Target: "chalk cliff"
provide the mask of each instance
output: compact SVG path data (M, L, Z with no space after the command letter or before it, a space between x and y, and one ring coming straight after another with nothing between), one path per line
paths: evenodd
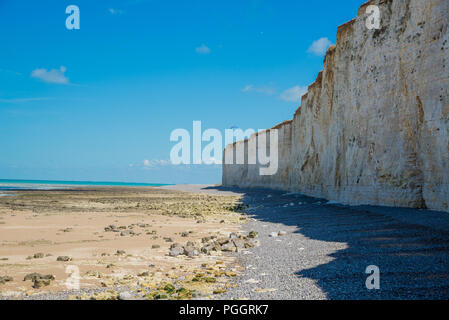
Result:
M276 175L269 176L259 176L259 165L223 164L223 186L264 187L288 190L349 204L369 204L424 208L449 211L449 0L372 0L361 6L356 18L338 27L336 45L330 48L325 56L323 70L302 98L301 103L292 120L273 127L279 130L279 168ZM371 31L366 27L367 5L378 5L381 13L381 29ZM247 139L225 147L225 156L240 143L249 144ZM248 139L257 139L255 134Z

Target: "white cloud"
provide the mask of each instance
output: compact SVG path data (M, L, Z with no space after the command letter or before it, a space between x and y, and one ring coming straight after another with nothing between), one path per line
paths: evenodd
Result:
M266 86L256 87L252 85L246 85L241 91L246 93L249 92L253 92L260 93L268 95L272 95L276 93L276 89L273 88L269 86Z
M208 47L204 44L202 44L202 45L196 48L195 47L195 51L199 54L209 54L211 51L209 47Z
M69 79L65 76L66 68L63 66L61 66L60 69L53 69L49 70L42 68L33 70L31 74L31 77L40 79L41 80L45 82L50 83L67 84L69 83Z
M123 14L123 10L113 8L109 8L108 11L111 15L119 15Z
M324 56L327 50L332 44L332 42L327 38L320 38L312 43L312 45L308 48L308 52L311 53L312 53L318 56Z
M144 160L143 163L144 167L147 168L152 168L160 166L164 166L171 165L171 162L168 160L160 160L157 159L153 160Z
M280 98L285 101L292 102L299 102L302 96L303 95L307 92L308 88L306 87L298 86L298 85L288 89L281 93Z

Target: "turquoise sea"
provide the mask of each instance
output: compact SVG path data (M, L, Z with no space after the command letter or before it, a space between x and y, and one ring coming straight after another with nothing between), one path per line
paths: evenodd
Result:
M20 180L0 179L0 191L15 190L44 189L42 190L49 189L62 188L72 186L119 186L142 187L155 187L159 186L170 185L171 184L145 183L121 182L90 181L69 181L47 180Z

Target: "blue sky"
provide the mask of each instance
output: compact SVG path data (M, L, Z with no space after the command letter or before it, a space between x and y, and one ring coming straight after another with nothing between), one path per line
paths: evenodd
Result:
M290 118L299 105L299 96L322 68L323 57L320 51L335 40L337 26L355 17L358 8L366 0L326 1L165 1L147 0L98 1L72 0L36 1L0 0L0 179L42 179L184 183L220 183L221 177L220 166L202 166L175 167L165 164L174 143L169 140L171 131L177 128L192 130L192 121L201 120L203 129L214 128L221 130L232 127L263 129ZM80 8L80 30L67 30L65 8L72 3Z

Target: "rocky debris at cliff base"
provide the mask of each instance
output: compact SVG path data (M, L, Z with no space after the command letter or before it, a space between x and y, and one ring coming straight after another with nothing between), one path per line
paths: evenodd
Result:
M210 255L214 252L235 252L247 248L251 248L259 244L258 240L254 239L258 236L257 232L252 231L247 236L237 235L236 233L232 233L227 237L218 238L214 236L203 237L201 241L202 245L189 241L184 246L178 243L173 243L170 247L169 256L176 257L182 255L184 255L192 258L197 256L201 253L206 255Z

